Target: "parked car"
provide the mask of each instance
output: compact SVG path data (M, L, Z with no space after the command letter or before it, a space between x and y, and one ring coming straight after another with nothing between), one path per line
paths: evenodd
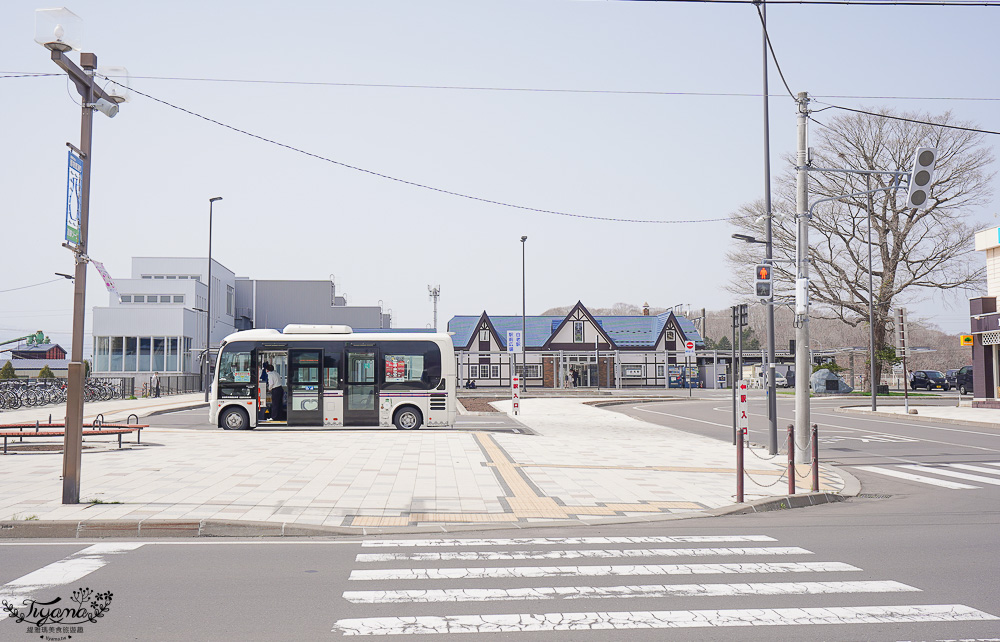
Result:
M949 369L945 372L945 376L948 383L950 385L953 387L957 386L956 376L959 370L960 369Z
M778 387L788 388L789 384L787 378L783 374L775 372L775 386Z
M970 364L959 369L956 375L956 385L961 395L973 393L973 368Z
M940 388L945 391L949 390L950 386L946 379L945 375L939 371L933 370L920 370L912 372L911 389L925 388L929 391L935 388Z

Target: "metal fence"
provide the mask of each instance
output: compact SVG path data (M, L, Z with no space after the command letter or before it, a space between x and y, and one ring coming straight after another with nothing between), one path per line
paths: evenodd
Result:
M62 378L29 378L21 379L12 379L0 380L0 409L14 409L25 407L42 406L65 403L68 390L68 379ZM104 377L102 378L87 378L84 382L84 401L88 402L127 398L134 395L135 382L133 377Z
M203 390L201 374L185 374L183 375L164 375L159 377L160 381L160 386L159 395L162 396L194 392L198 392ZM156 396L156 392L147 381L140 386L138 396L145 397L149 397Z

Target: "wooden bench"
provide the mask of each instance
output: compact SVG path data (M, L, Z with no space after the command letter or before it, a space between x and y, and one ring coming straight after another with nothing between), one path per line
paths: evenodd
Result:
M3 439L3 455L8 454L8 440L15 439L22 442L24 438L43 437L65 437L65 423L47 423L43 424L36 422L30 423L10 424L0 425L0 435ZM83 425L82 436L118 435L118 449L122 449L122 435L136 433L137 439L136 444L141 443L141 430L149 426L145 424L131 423L105 423L101 421Z

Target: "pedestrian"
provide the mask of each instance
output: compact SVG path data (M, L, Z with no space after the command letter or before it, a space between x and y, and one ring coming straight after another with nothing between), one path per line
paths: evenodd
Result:
M267 364L268 380L268 388L271 395L271 419L278 421L285 420L284 401L284 392L281 380L280 375L274 371L273 365Z
M150 380L150 384L154 397L159 398L160 396L160 382L157 371L156 373L155 371Z
M574 388L577 387L578 383L578 376L579 376L577 371L575 368L571 370L572 381L572 385Z

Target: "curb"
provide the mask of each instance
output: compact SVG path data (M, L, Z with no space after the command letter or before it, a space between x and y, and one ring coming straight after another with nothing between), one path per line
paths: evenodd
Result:
M910 421L922 423L940 423L950 425L960 425L985 428L997 428L998 424L993 422L979 421L949 418L942 418L919 415L910 415L899 413L879 411L859 410L860 406L845 406L847 407L832 408L834 412L845 414L859 415L898 419L905 418Z
M201 408L206 408L209 406L209 402L198 402L198 403L177 407L166 408L153 411L147 414L143 415L144 417L161 415L170 413Z

